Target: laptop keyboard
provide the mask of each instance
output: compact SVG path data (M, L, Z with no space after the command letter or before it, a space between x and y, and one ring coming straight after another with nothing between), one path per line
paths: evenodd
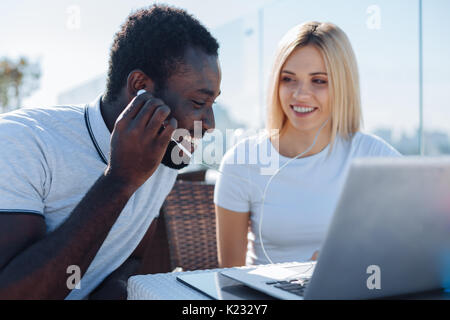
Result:
M301 278L297 279L293 279L288 281L272 281L266 282L266 284L272 286L299 296L303 296L305 290L307 285L308 284L310 279L308 278Z

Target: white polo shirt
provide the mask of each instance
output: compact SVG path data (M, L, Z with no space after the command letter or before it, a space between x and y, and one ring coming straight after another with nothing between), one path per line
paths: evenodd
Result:
M94 102L84 106L63 106L22 109L0 115L0 212L25 212L44 216L48 234L63 223L95 182L104 172L110 152L110 133L102 117L100 110L100 96ZM143 237L152 221L158 214L164 200L172 188L178 172L161 164L151 177L130 198L89 267L81 281L81 288L73 290L65 299L83 299L130 256Z

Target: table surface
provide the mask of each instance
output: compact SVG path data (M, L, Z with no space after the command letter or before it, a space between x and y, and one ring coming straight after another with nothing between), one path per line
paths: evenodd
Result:
M212 269L208 270L202 270L182 272L163 273L159 274L140 275L132 277L128 280L128 300L211 300L210 298L180 282L176 278L177 276L183 274L190 274L219 271L224 269Z
M212 269L208 270L203 270L180 272L165 273L133 276L129 278L127 290L128 290L128 300L211 300L209 297L196 290L191 288L177 280L177 276L184 274L196 274L201 273L221 271L226 269ZM443 290L438 290L436 291L428 292L395 297L395 299L421 299L425 300L429 299L434 300L450 300L450 293ZM290 264L292 263L283 263L281 264L276 264L281 266ZM252 267L239 267L243 269Z
M185 274L193 274L222 271L227 269L225 268L217 268L219 269L198 270L194 271L176 272L155 274L141 275L130 277L128 281L127 292L128 290L128 300L211 300L209 297L196 290L191 288L177 280L177 276ZM288 263L280 263L274 265L281 266L287 266L297 262L290 262ZM234 267L241 269L252 268L255 266L245 266L243 267ZM272 265L261 265L258 267L270 266L274 266Z

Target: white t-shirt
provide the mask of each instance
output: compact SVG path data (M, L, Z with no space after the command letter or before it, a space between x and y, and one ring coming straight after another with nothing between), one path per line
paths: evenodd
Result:
M319 250L325 238L327 230L336 206L352 160L361 157L395 157L400 155L395 149L381 139L373 135L357 132L350 141L337 136L329 157L329 145L317 154L308 157L293 160L274 177L267 190L261 230L264 247L273 263L309 260L316 250ZM270 156L279 161L278 168L292 159L279 154L266 136L255 136L239 143L227 152L222 160L214 195L214 204L229 210L239 212L250 212L251 230L248 235L247 265L270 263L263 253L259 236L262 196L264 190L272 174L263 173L262 168L269 167L261 155L268 154L266 150L270 150Z
M44 216L48 234L63 223L95 182L103 173L107 165L110 149L110 133L105 124L100 111L100 96L94 102L85 106L65 106L23 109L0 115L0 212L25 212ZM154 218L158 216L161 205L173 186L178 171L160 165L154 173L130 198L81 280L81 288L73 290L65 299L83 299L130 256L141 240Z

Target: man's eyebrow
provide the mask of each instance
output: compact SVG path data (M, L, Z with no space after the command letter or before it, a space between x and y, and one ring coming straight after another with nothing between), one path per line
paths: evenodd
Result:
M202 89L196 90L199 92L203 94L205 94L209 96L214 97L215 95L216 94L212 91L208 89L204 88ZM222 93L221 92L220 90L217 96L218 96Z

